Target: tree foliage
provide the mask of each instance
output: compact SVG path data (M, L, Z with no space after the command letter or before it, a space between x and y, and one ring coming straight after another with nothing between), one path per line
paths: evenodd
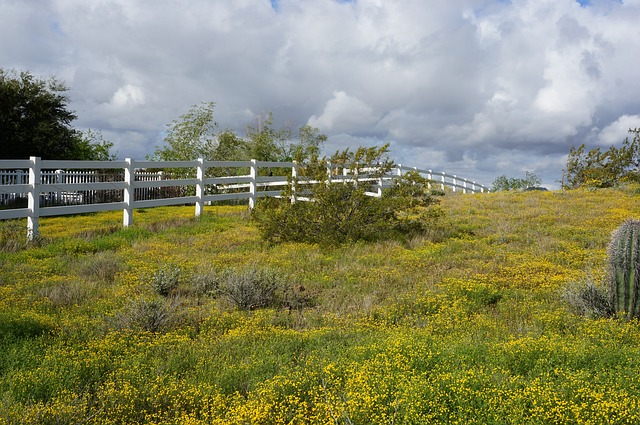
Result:
M611 187L626 181L640 181L640 128L628 130L633 137L631 141L627 136L621 147L612 146L604 152L599 148L587 150L584 143L577 147L571 147L567 161L565 172L564 186L568 188L589 187Z
M87 160L104 161L115 160L116 154L112 152L113 143L105 139L101 132L89 129L84 131L76 131L77 138L74 150L75 151L74 158Z
M289 161L293 160L298 162L302 162L304 161L320 155L320 150L322 146L327 139L327 135L320 133L319 129L318 129L309 125L303 125L298 131L297 139L289 144L283 156L285 160Z
M320 154L321 147L328 137L321 133L317 128L307 125L300 127L296 133L288 125L276 129L273 124L273 114L269 113L261 114L246 128L248 153L250 158L265 161L294 161L302 162Z
M540 185L541 181L534 173L527 171L524 178L520 178L510 177L510 178L505 175L500 176L495 179L492 185L492 192L503 191L508 191L515 190L526 189L530 187L535 187Z
M393 167L393 163L388 157L388 144L381 147L360 148L355 151L346 150L337 152L329 159L315 156L300 170L301 180L292 182L292 187L296 188L295 195L309 197L311 202L290 202L288 198L295 193L286 191L282 199L270 198L260 201L252 215L264 239L273 242L300 242L315 243L325 246L331 246L358 241L371 241L406 237L424 231L429 221L430 215L427 207L437 202L428 186L428 181L415 172L408 173L396 180L391 188L385 190L380 199L365 194L374 189L376 177L385 174ZM330 180L328 169L341 169L348 168L352 176L370 176L374 181L368 182L349 180ZM305 180L320 182L312 185L304 185Z
M247 125L245 138L239 136L230 129L220 130L214 116L215 102L204 102L198 105L193 105L188 112L182 115L167 126L167 133L162 146L157 147L150 159L162 161L182 161L193 160L201 157L208 160L230 161L256 159L262 161L304 161L314 156L318 156L322 145L328 137L320 133L318 129L307 125L302 126L295 135L291 128L286 126L279 128L274 127L272 113L260 114L254 121ZM224 173L226 170L217 170Z
M70 124L77 117L66 108L68 100L64 93L67 90L63 83L53 78L48 81L37 79L28 72L22 72L18 75L0 70L0 132L2 140L0 147L0 158L10 159L15 158L22 159L31 156L38 156L48 159L68 159L73 149L72 143L75 137L75 133Z
M204 102L199 105L194 105L184 114L167 126L167 133L164 139L164 146L157 147L152 157L154 160L165 161L187 161L199 158L211 159L215 157L217 146L217 131L218 125L214 118L215 102Z
M28 72L6 71L0 68L0 141L0 159L24 159L34 155L46 159L93 160L111 159L112 155L108 152L113 145L103 139L99 133L89 131L84 133L74 129L70 124L76 119L76 115L68 109L68 98L65 93L68 89L64 83L52 77L48 80L38 79Z
M248 148L248 152L250 159L254 159L262 161L284 161L285 159L283 154L286 150L286 146L292 135L291 129L287 127L276 129L273 125L273 114L269 112L265 114L261 114L251 123L246 128Z

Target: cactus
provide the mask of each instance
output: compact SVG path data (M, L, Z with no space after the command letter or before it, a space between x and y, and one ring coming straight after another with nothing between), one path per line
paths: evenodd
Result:
M611 241L608 247L609 267L609 283L611 306L614 312L625 315L628 319L640 317L640 303L639 296L640 290L640 220L628 219L612 233Z

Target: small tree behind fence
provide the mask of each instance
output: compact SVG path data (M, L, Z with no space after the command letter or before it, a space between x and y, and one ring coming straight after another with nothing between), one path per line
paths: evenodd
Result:
M194 204L196 217L201 215L205 204L233 200L247 202L252 209L259 197L277 197L294 181L301 185L316 184L325 182L306 181L298 176L299 165L293 162L229 161L207 161L200 159L193 161L137 161L130 159L119 161L71 161L43 160L33 156L28 160L0 160L0 219L27 218L27 233L29 238L34 238L38 233L38 225L40 217L114 210L123 210L123 226L132 225L134 209L160 206ZM380 197L384 188L389 187L391 180L407 171L416 171L424 175L443 190L447 187L455 192L470 193L489 192L488 188L475 182L452 175L398 165L389 174L373 178L366 174L357 175L345 169L330 171L329 181L359 182L365 181L372 182L375 189L367 194ZM296 196L296 188L292 188L292 202L306 199ZM227 175L209 172L212 168L224 170ZM185 170L175 174L188 177L174 178L174 170Z

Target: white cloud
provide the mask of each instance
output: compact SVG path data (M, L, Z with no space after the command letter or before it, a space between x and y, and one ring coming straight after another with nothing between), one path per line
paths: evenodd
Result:
M145 97L144 93L140 87L134 85L128 84L122 87L121 87L114 93L110 103L110 106L114 108L129 108L139 106L145 104Z
M595 143L604 147L615 146L619 147L622 143L629 135L629 130L632 129L640 128L640 115L623 115L613 122L600 130L597 129L593 129Z
M314 115L309 118L308 124L318 128L322 131L337 133L357 133L375 126L377 119L373 109L360 99L350 96L343 91L335 91L333 97L326 104L322 113L318 118Z
M183 3L172 0L70 0L32 1L6 0L0 3L0 63L7 67L33 70L40 75L55 75L68 81L72 108L78 115L77 125L101 130L116 142L121 157L149 153L160 143L163 127L198 102L215 100L218 123L241 133L253 114L272 110L277 123L311 124L328 133L330 148L390 141L396 160L430 168L451 167L457 174L490 181L499 174L521 175L528 168L550 182L560 176L563 159L571 146L584 142L603 147L623 140L633 117L640 116L640 81L637 77L638 64L640 7L638 1L596 1L584 8L574 0L458 0L446 2L360 0L347 3L335 0L279 0L277 12L268 0L192 0Z

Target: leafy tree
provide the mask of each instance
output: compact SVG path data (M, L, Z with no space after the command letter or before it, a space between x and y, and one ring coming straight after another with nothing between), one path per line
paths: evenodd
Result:
M283 161L287 160L285 152L287 152L287 146L292 136L291 128L285 127L278 129L273 128L273 114L270 112L265 114L260 114L255 120L247 126L246 130L248 146L248 152L250 159L254 159L262 161Z
M302 162L320 154L321 145L327 140L327 136L320 133L318 129L308 125L300 126L295 137L293 130L288 125L276 130L273 125L273 114L270 112L257 116L255 121L248 125L246 130L247 136L248 154L250 158L265 161L294 161Z
M577 147L571 147L564 172L565 174L564 186L568 188L589 187L610 187L625 181L640 181L640 128L628 130L633 136L632 141L627 137L620 148L612 146L607 150L602 152L600 148L595 148L587 151L584 144Z
M232 130L227 129L217 135L217 146L212 157L213 160L227 161L240 160L246 159L247 153L247 142L243 139L235 134Z
M428 225L430 216L427 207L437 201L432 195L428 187L428 181L416 173L408 173L394 183L393 187L384 191L381 199L366 195L375 183L334 180L328 180L327 162L333 167L348 167L357 175L363 176L365 172L374 177L387 173L394 165L388 158L388 144L378 148L360 148L355 151L346 150L335 154L329 159L313 156L300 172L307 179L327 183L323 184L304 185L303 181L292 182L297 194L310 197L314 202L290 202L288 198L293 192L286 192L283 199L269 198L260 201L253 213L253 217L264 239L273 242L305 242L331 246L358 241L371 241L405 237L424 231Z
M164 140L164 146L157 147L151 158L155 160L166 161L183 161L194 160L201 157L207 159L211 159L215 156L217 145L217 136L216 132L218 125L214 118L214 114L215 102L204 102L199 105L193 105L188 112L182 115L167 126L167 134Z
M184 114L167 126L167 134L164 140L164 145L156 148L154 154L148 158L159 161L189 161L201 158L208 160L241 160L246 158L247 143L232 131L227 129L219 133L217 123L214 116L215 102L204 102L198 105L194 105ZM194 177L195 171L191 169L182 169L178 168L167 170L175 178ZM208 168L206 174L210 177L214 176L227 175L236 171L235 169ZM195 189L191 188L184 193L191 193Z
M255 159L263 161L302 161L314 155L319 155L320 148L327 138L325 134L320 134L318 129L305 125L298 130L297 137L293 139L293 132L290 127L275 128L273 124L273 113L262 114L246 127L246 138L241 138L229 129L218 133L218 125L214 117L215 102L204 102L192 106L189 111L169 124L163 146L157 147L150 159L163 161L178 160L192 160L202 157L209 160L242 160Z
M37 156L47 159L89 160L110 158L109 150L113 145L101 138L96 139L96 133L82 133L72 128L71 123L76 119L76 115L68 109L68 97L64 94L68 89L64 83L52 77L48 80L38 79L28 72L6 71L0 68L0 141L0 159L23 159L32 156Z
M103 161L116 160L116 154L111 152L114 143L105 140L101 132L89 129L88 130L76 132L76 142L74 146L73 157L90 160Z
M503 191L509 191L514 190L525 189L531 187L535 187L540 185L541 181L534 173L527 171L525 174L525 178L509 178L505 175L500 176L495 179L492 185L492 192Z
M303 125L298 131L297 140L288 145L287 150L284 155L286 160L293 160L300 162L319 156L321 147L327 139L326 135L320 133L318 128L307 125Z

